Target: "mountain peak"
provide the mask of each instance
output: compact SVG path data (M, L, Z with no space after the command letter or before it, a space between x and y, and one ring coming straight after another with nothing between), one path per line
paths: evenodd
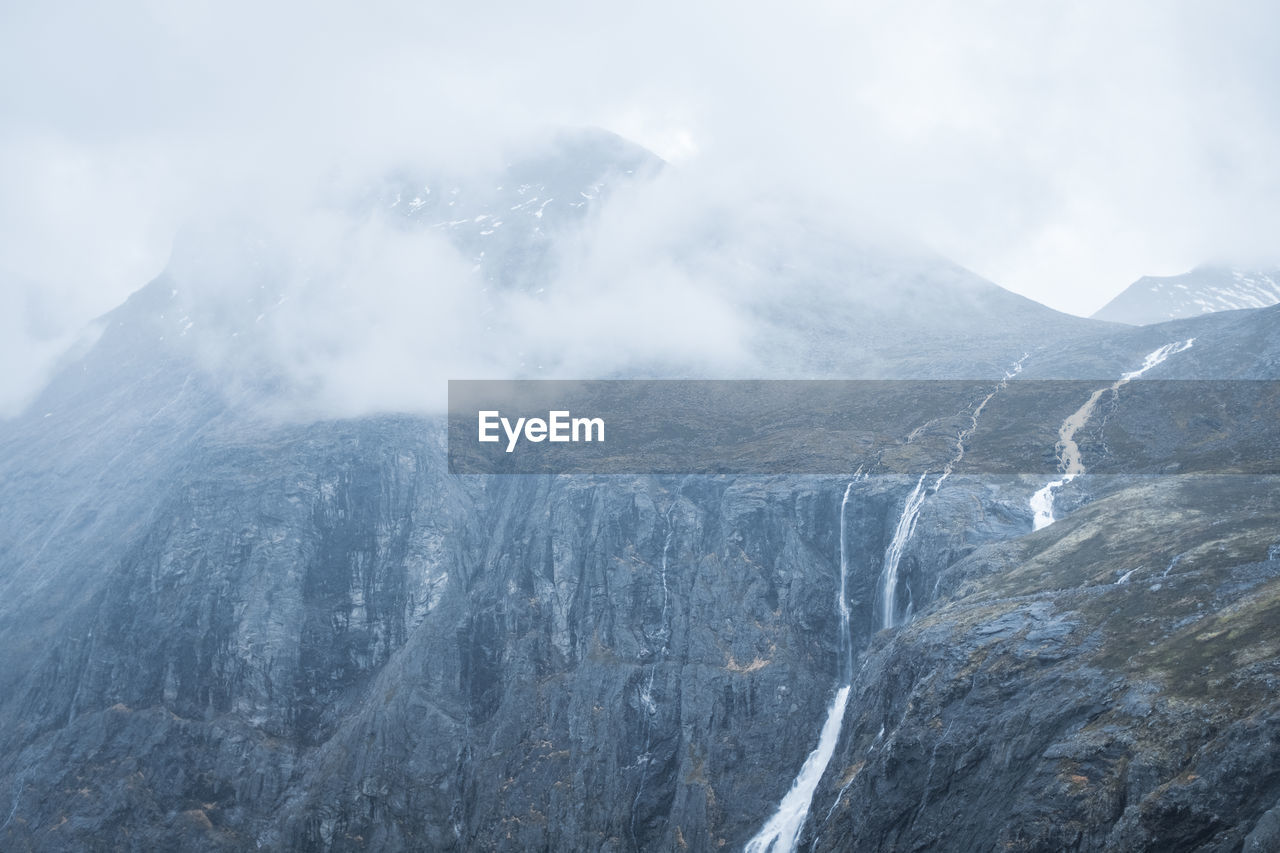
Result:
M1145 325L1220 311L1264 307L1280 303L1280 269L1254 270L1215 264L1205 264L1181 275L1164 277L1146 276L1136 281L1092 316L1096 319L1139 325Z

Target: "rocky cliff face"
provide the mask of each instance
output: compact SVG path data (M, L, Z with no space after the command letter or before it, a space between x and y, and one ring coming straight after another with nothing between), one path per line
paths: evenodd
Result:
M432 423L384 420L290 430L262 444L211 446L163 499L157 522L114 568L85 616L53 637L53 652L27 676L6 758L12 797L5 833L11 849L146 849L171 842L223 849L710 849L741 844L780 797L813 740L836 678L840 482L821 479L452 478L442 472ZM821 849L900 849L931 843L985 850L991 841L1017 849L1190 849L1241 842L1280 795L1274 767L1275 591L1280 521L1267 481L1233 477L1124 485L1031 537L1025 483L955 482L928 503L904 560L904 583L921 614L904 628L875 633L875 594L885 547L910 482L869 480L846 507L856 647L865 648L841 748L816 798L809 833Z
M1280 794L1277 756L1280 712L1275 695L1280 548L1273 483L1252 478L1187 477L1126 484L1043 532L979 549L944 572L940 605L896 634L877 637L864 661L848 739L818 799L833 804L825 821L811 827L815 849L916 849L934 844L956 849L1025 849L1222 850L1271 849L1279 841L1270 812Z
M883 631L882 574L914 479L789 477L458 477L446 473L441 422L428 417L386 416L284 423L228 403L227 387L197 352L161 334L170 295L162 286L140 294L105 332L91 356L67 369L28 413L0 430L0 845L7 850L712 850L740 848L776 808L812 747L841 675L838 600L843 544L855 674L840 736L801 830L800 846L819 850L1204 850L1271 849L1280 841L1277 683L1280 517L1271 478L1084 475L1060 490L1057 522L1033 534L1029 499L1042 479L954 477L926 496L898 563L894 627ZM1117 377L1161 344L1195 336L1197 344L1160 376L1274 378L1280 341L1275 308L1131 331L1068 323L1016 305L1043 321L1026 375ZM948 369L981 376L1032 333L1006 329L949 354ZM856 357L910 374L929 356L898 345ZM991 292L978 320L1006 310ZM955 334L955 316L931 334Z
M234 849L257 843L301 849L426 846L444 849L627 849L740 842L807 749L834 673L839 501L844 484L827 480L455 478L441 472L434 424L410 419L293 429L251 447L215 444L191 460L192 475L169 488L154 525L117 564L81 622L27 679L18 717L32 725L13 738L14 819L5 828L15 845L42 846L36 826L58 845L144 846L177 831ZM881 552L899 484L878 483L859 499L847 537L860 554ZM878 566L861 568L851 598L866 643ZM928 556L912 554L911 566L956 546L925 537Z

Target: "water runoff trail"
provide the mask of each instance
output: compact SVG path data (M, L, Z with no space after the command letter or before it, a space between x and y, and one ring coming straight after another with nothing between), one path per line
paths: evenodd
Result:
M1116 394L1121 387L1162 363L1170 356L1190 349L1195 341L1194 337L1184 341L1169 343L1148 354L1138 369L1122 374L1120 378L1110 385L1094 391L1082 406L1067 418L1060 427L1056 451L1062 476L1050 482L1034 493L1030 500L1030 507L1033 513L1033 530L1037 531L1055 522L1054 501L1056 491L1085 472L1081 451L1074 439L1077 432L1086 425L1103 394Z
M1023 364L1028 356L1024 354L971 412L969 425L957 434L953 455L930 486L925 486L930 473L923 473L906 500L885 553L877 594L877 606L880 614L879 625L881 630L895 627L910 616L911 605L899 616L897 605L900 566L905 547L914 533L921 509L929 496L937 493L965 456L965 443L977 429L980 416L989 402L1008 385L1009 381L1021 373Z
M775 812L756 835L747 842L743 853L793 853L811 807L813 797L838 744L852 686L854 671L850 609L848 603L848 582L847 507L854 484L868 477L860 467L845 489L840 507L839 526L840 579L837 606L839 621L838 645L840 681L819 733L818 744L807 756L799 772ZM954 454L931 487L924 486L928 473L922 475L903 507L885 556L885 566L879 581L878 599L892 603L896 596L898 565L906 545L915 529L919 514L926 498L937 491L964 457L964 444L977 428L979 416L990 401L1022 368L1026 354L972 410L970 423L957 434ZM893 608L890 604L881 620L881 627L894 627ZM923 427L909 435L909 442L922 431Z
M853 655L850 625L851 614L847 599L848 561L846 529L846 510L853 485L865 477L860 468L845 489L840 509L840 581L837 608L839 616L839 662L841 683L830 705L819 735L818 745L811 751L775 813L756 835L747 842L743 853L792 853L806 819L814 793L829 763L837 744L851 688L853 671Z
M645 714L645 736L643 749L637 759L640 775L636 793L633 799L628 827L633 845L638 848L636 829L637 810L649 775L648 770L651 759L653 719L658 714L658 706L653 694L656 672L659 666L669 654L671 630L668 620L670 597L668 582L669 557L676 531L673 518L678 503L674 499L666 514L666 530L660 568L662 600L658 632L661 647L654 656L645 685L639 691L640 704Z

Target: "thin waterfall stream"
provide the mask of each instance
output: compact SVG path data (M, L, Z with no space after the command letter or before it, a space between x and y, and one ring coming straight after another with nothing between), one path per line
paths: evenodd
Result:
M840 504L839 531L840 580L837 607L839 618L839 682L820 731L817 745L807 756L799 772L775 812L756 835L747 842L743 853L793 853L808 816L813 797L837 746L852 687L854 658L852 646L851 613L848 603L848 574L847 509L853 486L867 476L860 467L846 487ZM878 591L882 629L896 625L895 604L898 582L898 569L903 552L915 529L921 507L928 495L936 493L964 457L966 440L976 431L979 417L987 405L1022 369L1025 353L985 397L972 408L969 424L956 435L954 453L930 488L924 487L928 472L922 475L905 502L886 553ZM913 440L921 430L915 430L907 440Z

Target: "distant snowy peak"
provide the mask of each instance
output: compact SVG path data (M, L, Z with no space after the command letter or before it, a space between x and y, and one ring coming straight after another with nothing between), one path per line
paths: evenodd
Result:
M1267 307L1280 302L1280 270L1262 271L1248 271L1219 266L1202 266L1182 275L1167 277L1142 277L1093 315L1094 319L1144 325L1226 310Z

